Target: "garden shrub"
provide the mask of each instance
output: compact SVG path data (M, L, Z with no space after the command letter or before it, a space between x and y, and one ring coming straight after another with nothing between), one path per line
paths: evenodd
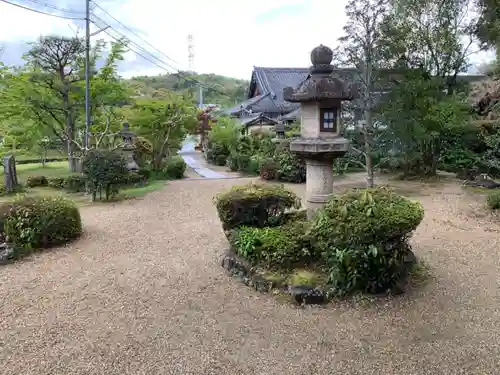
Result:
M63 189L65 185L66 179L62 177L52 177L47 179L48 183L47 185L50 187L58 189Z
M82 232L82 224L80 214L78 209L74 202L62 197L21 197L9 205L9 210L4 217L4 231L9 241L15 249L32 249L43 248L66 243L80 236Z
M37 175L35 176L28 176L28 178L26 180L26 185L31 188L34 187L48 186L48 181L46 177L41 175Z
M262 160L261 159L260 168L260 177L264 180L272 180L276 179L277 175L278 165L274 159L270 158L266 158Z
M87 179L89 188L92 193L93 199L95 200L98 192L102 194L103 190L105 193L105 199L108 200L118 193L118 186L124 181L125 181L129 172L126 166L125 160L121 154L112 151L90 150L85 157L83 161L83 172Z
M290 268L298 264L307 264L314 258L310 250L311 248L305 239L305 234L308 227L307 221L289 223L281 226L260 228L244 226L232 231L230 238L231 244L236 253L254 264L259 264L269 268Z
M491 194L488 195L486 199L486 203L489 209L494 210L496 210L500 209L500 192L498 191L496 191Z
M215 197L215 204L224 230L228 230L243 226L265 227L272 221L282 216L286 210L293 208L300 208L301 203L299 198L294 193L279 186L269 185L250 185L236 186L226 192L220 194Z
M187 166L184 160L181 156L173 156L167 163L164 170L165 170L166 175L170 178L175 179L182 179L186 170Z
M259 174L261 159L258 155L255 155L250 157L250 160L246 170L244 171L246 172L253 175L257 175Z
M82 175L72 175L67 177L64 181L63 186L65 190L76 193L79 192L83 192L85 191L86 183L86 177Z
M400 277L402 263L410 248L408 242L409 236L422 221L424 212L422 206L385 188L377 188L352 191L332 198L318 214L311 226L310 237L317 252L321 252L330 268L330 280L339 293L348 293L354 290L361 290L369 292L379 292L389 289Z
M304 161L300 159L290 151L288 142L283 142L276 150L274 159L275 159L278 165L277 173L277 177L279 180L294 183L302 183L306 181L306 166Z
M234 151L228 156L227 161L227 165L231 171L235 172L238 171L238 166L239 168L238 161L238 154Z
M146 177L142 174L137 172L129 172L127 176L126 177L126 181L124 181L123 185L135 185L144 183L146 181Z

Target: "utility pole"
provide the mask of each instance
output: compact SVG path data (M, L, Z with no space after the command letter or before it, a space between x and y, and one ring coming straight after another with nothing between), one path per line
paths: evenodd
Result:
M200 84L199 89L199 108L202 109L203 107L203 88Z
M88 151L89 142L90 120L90 0L85 0L86 4L86 14L85 21L86 27L85 46L86 44L85 53L85 123L84 146L84 152Z

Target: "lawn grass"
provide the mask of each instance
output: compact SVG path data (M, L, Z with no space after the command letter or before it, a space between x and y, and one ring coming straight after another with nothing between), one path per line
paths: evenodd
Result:
M18 179L21 183L25 183L29 176L38 176L42 175L48 177L67 177L75 173L70 172L68 168L68 161L60 161L58 162L54 162L46 163L44 168L41 163L33 164L22 164L16 165L16 168ZM4 172L2 167L0 174L3 176Z
M33 164L21 164L16 166L18 179L21 184L25 184L29 176L44 176L49 178L54 177L67 177L76 174L69 171L67 161L62 161L58 162L51 162L42 167L41 163ZM71 199L80 205L90 204L90 197L82 193L72 193L61 190L48 187L36 187L34 188L27 188L21 193L22 195L33 196L39 195L44 196L64 196ZM127 187L120 190L117 200L134 198L143 196L150 192L157 190L166 185L166 181L153 181L143 186L131 187ZM11 202L16 196L14 195L0 197L0 203ZM3 168L0 168L0 175L4 174Z

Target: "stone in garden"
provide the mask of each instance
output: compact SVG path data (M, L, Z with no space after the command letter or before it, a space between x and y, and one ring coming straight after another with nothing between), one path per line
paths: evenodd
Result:
M135 144L134 139L135 141L136 134L130 130L130 127L128 123L124 123L122 130L118 133L123 138L123 142L122 153L126 161L127 165L127 170L137 172L139 168L134 158Z
M298 304L304 304L308 305L317 304L322 304L327 302L326 295L322 291L315 288L311 286L303 285L295 285L289 287L288 291L290 294Z
M354 92L349 85L336 76L332 65L333 53L330 48L321 45L312 50L310 73L307 79L296 89L289 87L285 88L283 93L285 101L301 103L301 136L290 143L290 150L306 161L306 202L308 214L308 218L312 218L316 210L323 207L333 194L333 170L334 160L345 155L349 148L349 141L341 136L340 110L342 101L354 99Z
M16 164L14 155L9 155L4 157L3 161L4 171L4 189L5 193L9 193L15 191L18 185L17 172L16 168Z

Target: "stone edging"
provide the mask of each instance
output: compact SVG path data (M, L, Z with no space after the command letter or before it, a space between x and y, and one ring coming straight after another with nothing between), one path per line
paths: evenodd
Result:
M281 286L274 282L266 279L258 273L256 268L252 266L245 260L237 256L230 248L225 254L220 265L229 272L231 276L239 278L246 285L262 293L268 293L274 290L279 290L290 295L298 304L323 304L328 302L328 293L319 289L305 285L291 285Z

